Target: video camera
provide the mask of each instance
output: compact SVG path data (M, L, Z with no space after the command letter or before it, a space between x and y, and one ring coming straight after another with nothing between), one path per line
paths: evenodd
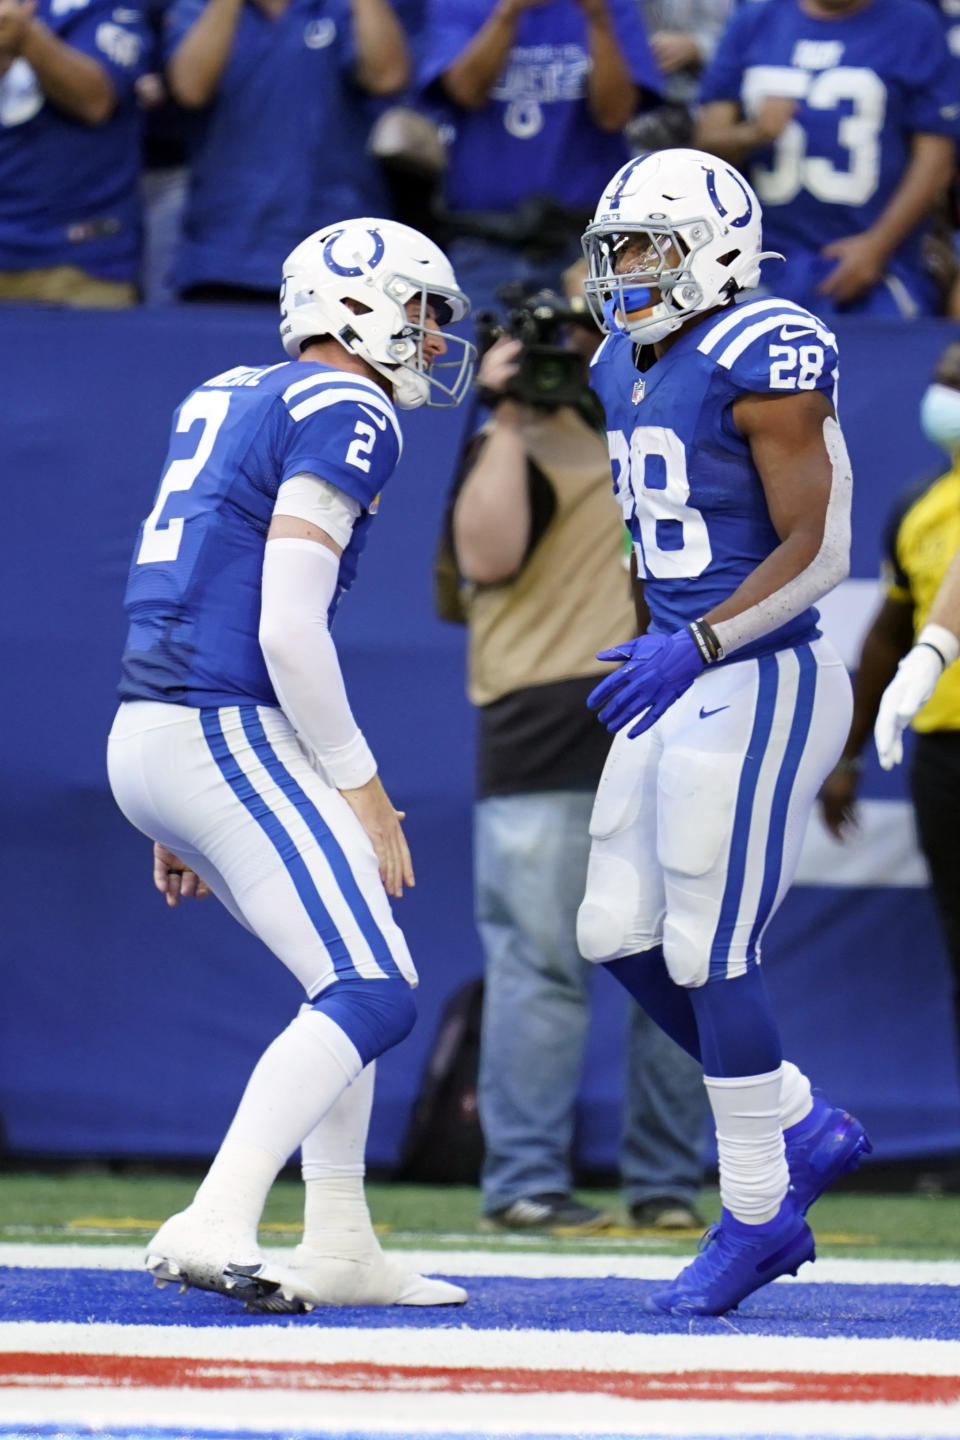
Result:
M476 318L477 348L480 357L504 334L522 342L519 370L500 392L481 392L481 398L491 404L506 396L548 410L581 403L588 386L587 368L581 355L563 345L563 330L573 323L595 328L588 310L577 311L563 297L545 288L532 294L522 284L509 284L496 291L508 309L507 319L501 323L497 315L489 311L480 312Z

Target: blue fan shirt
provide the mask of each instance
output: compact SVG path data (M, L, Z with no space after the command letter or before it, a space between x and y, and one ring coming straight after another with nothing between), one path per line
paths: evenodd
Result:
M355 52L349 0L291 0L287 10L271 18L252 0L243 6L230 57L215 97L204 113L191 152L191 178L181 244L174 263L173 282L178 291L199 284L228 284L254 289L278 289L283 259L311 232L347 217L385 213L386 200L376 164L366 150L369 117L363 92L354 83ZM206 7L203 0L174 0L166 21L165 48L168 59Z
M455 130L445 184L447 204L454 210L507 212L530 193L546 194L568 207L592 210L611 175L630 157L623 135L602 131L591 117L586 98L590 60L585 15L575 0L550 0L522 12L506 65L483 108L469 112L453 107ZM429 0L418 81L428 100L439 78L484 25L495 8L494 0ZM609 0L614 30L634 83L649 91L659 91L661 83L636 0Z
M138 188L140 160L140 120L134 97L134 83L144 71L149 40L140 6L122 0L39 0L36 15L60 41L103 66L116 94L116 108L104 125L87 125L47 99L29 62L23 57L15 58L0 78L0 271L19 271L69 265L103 280L129 282L137 277L141 242Z
M820 389L833 401L839 361L834 337L813 314L780 299L753 299L688 330L643 373L636 369L634 343L624 334L609 336L594 357L590 383L604 406L615 494L630 532L654 632L671 633L703 615L731 595L744 580L780 543L747 441L734 425L731 408L742 394L781 395ZM817 635L817 610L809 608L783 626L733 653L738 660L804 641Z
M330 615L352 582L382 490L394 470L401 451L401 436L393 405L375 382L317 363L293 361L267 367L237 367L194 389L174 414L169 449L153 510L139 530L124 601L130 625L122 665L120 698L157 700L199 707L246 703L277 705L259 644L262 571L266 537L280 486L298 473L314 474L356 499L363 509L341 558L338 586Z

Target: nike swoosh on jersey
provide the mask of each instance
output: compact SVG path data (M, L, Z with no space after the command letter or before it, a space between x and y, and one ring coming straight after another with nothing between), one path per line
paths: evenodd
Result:
M708 710L701 705L699 713L700 718L707 718L729 708L729 705L725 705Z
M381 431L385 431L387 424L387 419L385 415L372 409L362 402L358 402L360 407L365 413Z
M786 326L782 326L780 332L780 338L785 341L793 340L801 336L814 333L814 327L811 323L810 325Z

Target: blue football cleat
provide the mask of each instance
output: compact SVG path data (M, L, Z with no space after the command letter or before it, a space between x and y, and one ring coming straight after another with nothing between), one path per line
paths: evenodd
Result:
M817 1199L843 1174L855 1169L864 1155L871 1153L873 1147L859 1121L842 1109L833 1107L820 1096L813 1096L813 1110L804 1119L784 1132L785 1148L791 1183L798 1209L804 1215Z
M801 1213L792 1194L788 1193L774 1219L757 1225L744 1224L724 1208L719 1223L711 1227L702 1238L697 1256L666 1289L656 1293L650 1298L654 1307L666 1313L678 1315L718 1315L735 1308L749 1294L782 1275L795 1274L800 1265L815 1258L814 1238Z

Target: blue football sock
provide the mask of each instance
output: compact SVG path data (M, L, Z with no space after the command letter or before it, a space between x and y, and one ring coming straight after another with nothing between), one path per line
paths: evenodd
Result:
M704 1072L708 1076L733 1078L768 1074L778 1069L783 1059L780 1038L761 970L756 966L737 978L715 980L688 992L698 1031Z
M602 968L610 972L659 1027L695 1059L700 1060L700 1041L689 992L671 979L665 965L662 948L657 947L605 963Z

